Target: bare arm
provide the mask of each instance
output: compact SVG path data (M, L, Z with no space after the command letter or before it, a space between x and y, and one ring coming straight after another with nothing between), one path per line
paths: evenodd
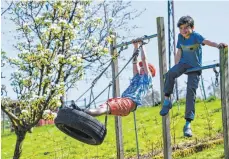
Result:
M203 43L204 44L209 46L219 48L228 46L226 45L228 44L220 43L220 44L213 42L209 40L204 40Z
M133 73L135 76L138 72L139 74L138 61L136 56L133 60ZM134 43L134 48L133 55L135 53L138 48L138 44L136 43Z
M204 39L203 44L214 47L218 47L218 44L209 40L205 40Z
M147 74L148 76L149 72L148 63L147 61L146 54L144 46L142 46L140 50L141 50L141 58L144 70L145 74Z
M175 56L175 64L178 64L180 60L181 56L181 52L182 54L181 49L178 49L178 50Z

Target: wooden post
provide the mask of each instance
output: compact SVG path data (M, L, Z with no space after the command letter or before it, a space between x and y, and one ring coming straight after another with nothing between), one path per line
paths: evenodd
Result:
M223 128L224 140L224 149L225 159L229 159L229 85L228 60L228 47L227 47L223 49L220 49L220 75L221 93L221 97L222 115Z
M117 157L117 159L124 159L123 139L122 136L122 122L121 117L117 116L115 116L115 123L116 139ZM112 62L112 69L113 93L113 97L119 97L120 95L119 82L119 78L118 76L115 81L115 78L118 73L118 59L117 59ZM110 46L110 52L113 57L116 53L117 55L117 51L118 50L114 49L115 44L116 46L116 33L113 33L113 34L115 37L113 40L113 41Z
M160 77L161 95L161 103L165 102L164 101L164 92L163 94L164 86L164 80L163 76L167 71L166 58L166 54L165 37L164 18L162 17L157 17L157 25L158 43L159 62L160 73ZM172 159L171 139L170 130L170 121L169 114L163 117L162 118L163 136L164 155L164 159Z

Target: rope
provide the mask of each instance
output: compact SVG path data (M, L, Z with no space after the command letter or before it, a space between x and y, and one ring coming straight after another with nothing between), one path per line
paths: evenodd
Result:
M91 87L91 90L89 102L91 103L91 100L93 92L93 87ZM89 106L90 108L90 105Z
M105 127L106 128L107 128L108 114L108 110L105 116L105 125L104 123ZM109 100L110 90L110 86L111 86L110 84L108 91L108 98ZM107 111L108 109L108 102L107 104Z
M93 98L94 104L95 109L96 108L96 104L94 99L94 95L93 90L91 93Z

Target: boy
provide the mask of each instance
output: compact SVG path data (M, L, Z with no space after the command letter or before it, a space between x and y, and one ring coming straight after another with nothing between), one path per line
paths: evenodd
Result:
M167 115L169 111L172 107L172 102L168 99L173 92L174 83L175 79L182 75L187 69L195 67L200 67L202 64L202 50L201 45L206 45L218 48L224 47L227 45L222 43L218 44L205 39L203 36L194 31L194 20L189 16L182 16L178 22L177 27L179 27L180 33L178 36L177 46L178 50L175 59L175 65L167 72L165 82L164 92L165 98L160 115L163 116ZM190 124L193 119L194 121L195 111L195 103L196 91L198 87L201 71L197 71L199 72L194 72L188 73L187 91L186 98L186 106L185 115L186 123L183 129L184 136L188 137L192 137L191 125Z
M141 48L140 46L141 56L141 62L138 63L137 58L137 57L133 59L133 71L134 77L133 77L129 86L123 93L121 98L112 98L110 99L99 107L95 109L86 109L85 112L90 115L93 116L97 116L105 114L109 114L119 116L125 116L129 115L129 113L135 110L141 103L144 96L146 95L152 84L152 75L154 78L156 71L153 65L147 63L145 50L143 45ZM141 41L137 39L137 40L133 41L134 49L134 54L140 45L138 44L142 45ZM140 70L139 71L138 65L140 66Z

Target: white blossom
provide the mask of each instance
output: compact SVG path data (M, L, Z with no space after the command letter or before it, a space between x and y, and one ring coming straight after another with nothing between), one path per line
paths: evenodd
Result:
M60 101L57 101L56 105L57 104L56 106L60 107L62 104Z
M80 49L78 45L75 45L75 47L74 45L72 49L77 50L79 50Z
M64 82L60 82L60 85L64 85L65 83Z
M74 28L72 24L69 24L69 26L72 30Z
M28 110L24 110L24 108L21 112L21 113L28 114Z
M58 60L54 60L53 63L55 65L57 65L59 63Z
M115 37L114 35L110 35L110 36L113 40Z
M65 19L61 19L60 18L59 23L62 23L67 24L67 21Z
M35 20L38 20L44 17L41 15L39 15L35 17Z
M83 8L83 6L82 5L78 5L76 8L78 9L76 10L82 10Z
M47 109L49 110L44 110L43 115L51 114L51 110Z
M56 84L55 86L56 88L60 88L60 84Z
M57 29L58 28L57 24L53 23L52 25L51 23L50 29Z
M53 112L52 113L53 117L56 118L57 117L57 113Z
M60 54L56 56L59 58L64 58L64 55Z
M82 58L82 54L76 54L76 56Z

